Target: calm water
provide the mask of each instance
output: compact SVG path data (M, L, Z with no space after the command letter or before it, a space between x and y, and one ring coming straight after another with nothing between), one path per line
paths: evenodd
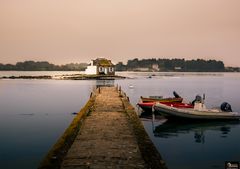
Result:
M114 82L98 81L76 81L42 80L0 80L0 164L2 168L24 168L29 169L36 168L40 161L57 139L64 131L74 117L71 112L78 112L88 99L92 88L99 84L108 84ZM173 123L160 120L152 121L148 119L142 119L144 125L149 135L164 159L170 169L197 169L224 168L224 164L226 160L235 161L240 161L240 146L238 146L240 139L240 126L238 122L232 123L205 123L185 124ZM196 94L206 94L206 103L208 107L219 106L222 102L226 101L230 103L235 111L240 111L240 92L238 88L240 85L240 74L199 73L157 73L152 78L148 78L151 73L137 73L126 72L118 74L125 75L133 79L118 80L113 83L120 85L130 98L130 101L135 105L138 101L140 96L159 95L168 96L172 96L172 91L175 90L188 101L192 101ZM32 75L45 75L41 72L36 72ZM57 72L54 74L67 74L65 73ZM31 75L31 72L23 72L26 74ZM128 88L132 84L135 88ZM52 75L53 71L47 74ZM10 71L7 75L12 75Z
M223 169L226 161L240 161L240 122L227 122L195 123L190 124L171 122L160 120L153 121L148 119L142 119L144 126L152 140L166 162L169 169ZM157 95L172 96L172 91L175 90L187 101L192 101L197 94L206 94L206 103L207 107L213 107L220 106L222 102L227 101L232 105L233 110L240 112L240 92L239 88L240 84L240 74L198 74L186 73L187 74L178 73L174 74L170 73L165 74L161 73L159 75L148 78L149 74L141 75L135 74L138 78L125 81L120 81L118 82L127 93L131 100L132 104L136 104L141 96ZM133 85L135 88L129 88L129 85Z
M58 137L62 134L73 118L72 112L78 112L85 103L88 98L92 88L91 88L93 81L65 81L43 80L0 80L0 158L0 166L4 169L22 168L30 169L37 168L38 164L48 150L56 141Z

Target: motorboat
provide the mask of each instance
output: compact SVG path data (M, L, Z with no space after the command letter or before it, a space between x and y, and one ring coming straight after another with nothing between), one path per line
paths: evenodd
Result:
M140 96L141 102L145 103L146 102L163 102L161 103L166 102L182 102L183 100L182 96L181 98L175 91L173 93L174 97L163 98L163 96L153 96L145 97L141 96L141 98Z
M143 103L150 102L163 102L161 103L166 102L182 102L183 100L183 98L177 98L173 97L165 98L158 96L143 97L141 96L140 98Z
M188 103L174 102L162 102L160 101L159 103L170 106L178 108L193 108L193 105L189 103L188 105ZM156 102L141 102L137 104L142 110L148 112L152 112L152 109Z
M198 102L198 101L194 103L194 107L193 108L189 108L177 107L172 104L166 104L168 105L158 102L156 102L153 107L154 111L160 113L164 116L169 119L173 119L179 118L187 120L239 120L240 118L240 113L238 112L233 112L231 108L231 105L225 102L219 107L221 108L214 108L208 109L203 102Z
M179 107L190 106L192 105L182 104L181 104L183 100L182 96L181 98L175 91L173 93L174 97L163 98L163 96L156 96L142 97L141 95L140 100L140 102L136 104L141 108L142 108L143 111L147 111L152 112L152 106L156 103L154 102L159 102L165 104L174 103L174 106ZM177 104L178 103L180 104Z

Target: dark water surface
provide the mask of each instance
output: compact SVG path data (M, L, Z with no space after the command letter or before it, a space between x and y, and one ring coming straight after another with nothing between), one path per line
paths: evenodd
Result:
M192 101L197 94L206 94L206 104L208 107L219 106L222 102L227 101L232 105L232 109L240 112L240 74L202 73L157 73L150 77L151 73L134 73L126 72L120 74L130 76L132 79L119 80L107 82L103 81L98 82L94 81L75 81L41 80L0 80L0 164L1 168L22 168L29 169L36 168L41 160L50 148L61 135L71 122L74 117L71 112L78 112L88 99L91 91L97 84L110 84L112 83L120 85L130 98L131 103L135 105L138 101L140 96L159 95L168 96L172 96L173 89L188 101ZM239 122L189 123L175 123L156 119L153 123L151 119L143 118L142 121L149 135L166 162L169 169L223 169L225 161L240 161L240 127Z
M167 121L162 119L153 121L151 119L143 118L142 119L144 126L166 163L169 169L225 169L225 161L240 161L240 121L230 122L204 122L183 123ZM169 73L164 75L162 74L149 78L149 74L139 75L137 79L133 79L126 81L120 81L118 82L130 98L131 104L136 104L141 96L157 95L172 96L173 89L187 101L192 101L197 94L206 94L206 103L207 107L216 107L221 105L221 103L225 101L231 104L234 111L240 112L240 92L239 88L240 84L240 74L193 74L189 73L185 74L178 73L174 74ZM130 85L134 87L129 88Z
M19 168L26 169L30 169L37 168L40 161L51 147L62 134L71 122L74 117L71 112L78 112L88 99L90 94L93 81L65 81L43 80L0 80L0 168L7 169Z

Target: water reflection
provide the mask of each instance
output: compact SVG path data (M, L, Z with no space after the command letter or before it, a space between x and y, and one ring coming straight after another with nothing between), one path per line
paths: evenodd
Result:
M194 142L204 144L207 138L206 137L205 132L210 131L215 131L220 132L220 137L225 138L230 134L232 128L240 124L240 122L238 121L222 121L216 122L218 121L202 122L186 122L166 121L166 122L154 128L153 132L155 137L160 137L164 138L177 137L181 134L189 133L193 133L193 138Z
M114 86L114 80L96 80L95 83L96 81L96 86L95 84L96 88L104 86L111 86L109 87Z

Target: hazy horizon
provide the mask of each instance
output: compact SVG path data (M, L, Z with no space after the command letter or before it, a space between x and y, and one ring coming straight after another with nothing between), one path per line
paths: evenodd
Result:
M79 61L77 62L71 62L63 63L59 64L51 62L47 60L27 60L19 61L12 63L1 63L0 61L0 64L12 64L14 65L18 62L32 61L37 62L45 62L45 61L51 64L58 65L73 64L79 64L83 63L83 64L85 63L90 64L90 62L92 59L96 59L98 58L93 58L88 61L84 62ZM113 64L117 64L118 63L123 61L113 62L115 61L113 61L112 60ZM162 59L160 58L148 58L147 59ZM202 58L194 58L196 59L192 59L195 60L200 59ZM165 58L168 59L177 59L175 58ZM131 58L133 59L128 59L130 60L137 59L135 58ZM189 60L193 60L191 59L184 59L186 60L184 61ZM127 64L127 62L123 62L123 64ZM143 58L141 59L138 60L146 59L147 58ZM183 59L185 58L176 58L179 59ZM215 60L218 61L223 61L221 60ZM104 57L107 59L110 59L106 57ZM225 67L228 67L226 64ZM203 60L207 60L209 59L205 59ZM224 61L223 63L225 64Z
M0 0L0 63L14 63L27 60L40 61L47 61L54 64L78 63L83 62L87 63L92 59L103 57L110 59L115 63L122 61L126 63L127 60L136 58L140 59L149 58L183 58L187 60L200 58L206 60L211 59L224 61L225 66L240 66L240 0L234 0L229 1L223 0L151 0L134 0L130 1L124 0L119 1L111 0L83 0L79 1L75 0L70 1L62 0L37 0L33 1L29 0L14 0L8 1L4 0Z

